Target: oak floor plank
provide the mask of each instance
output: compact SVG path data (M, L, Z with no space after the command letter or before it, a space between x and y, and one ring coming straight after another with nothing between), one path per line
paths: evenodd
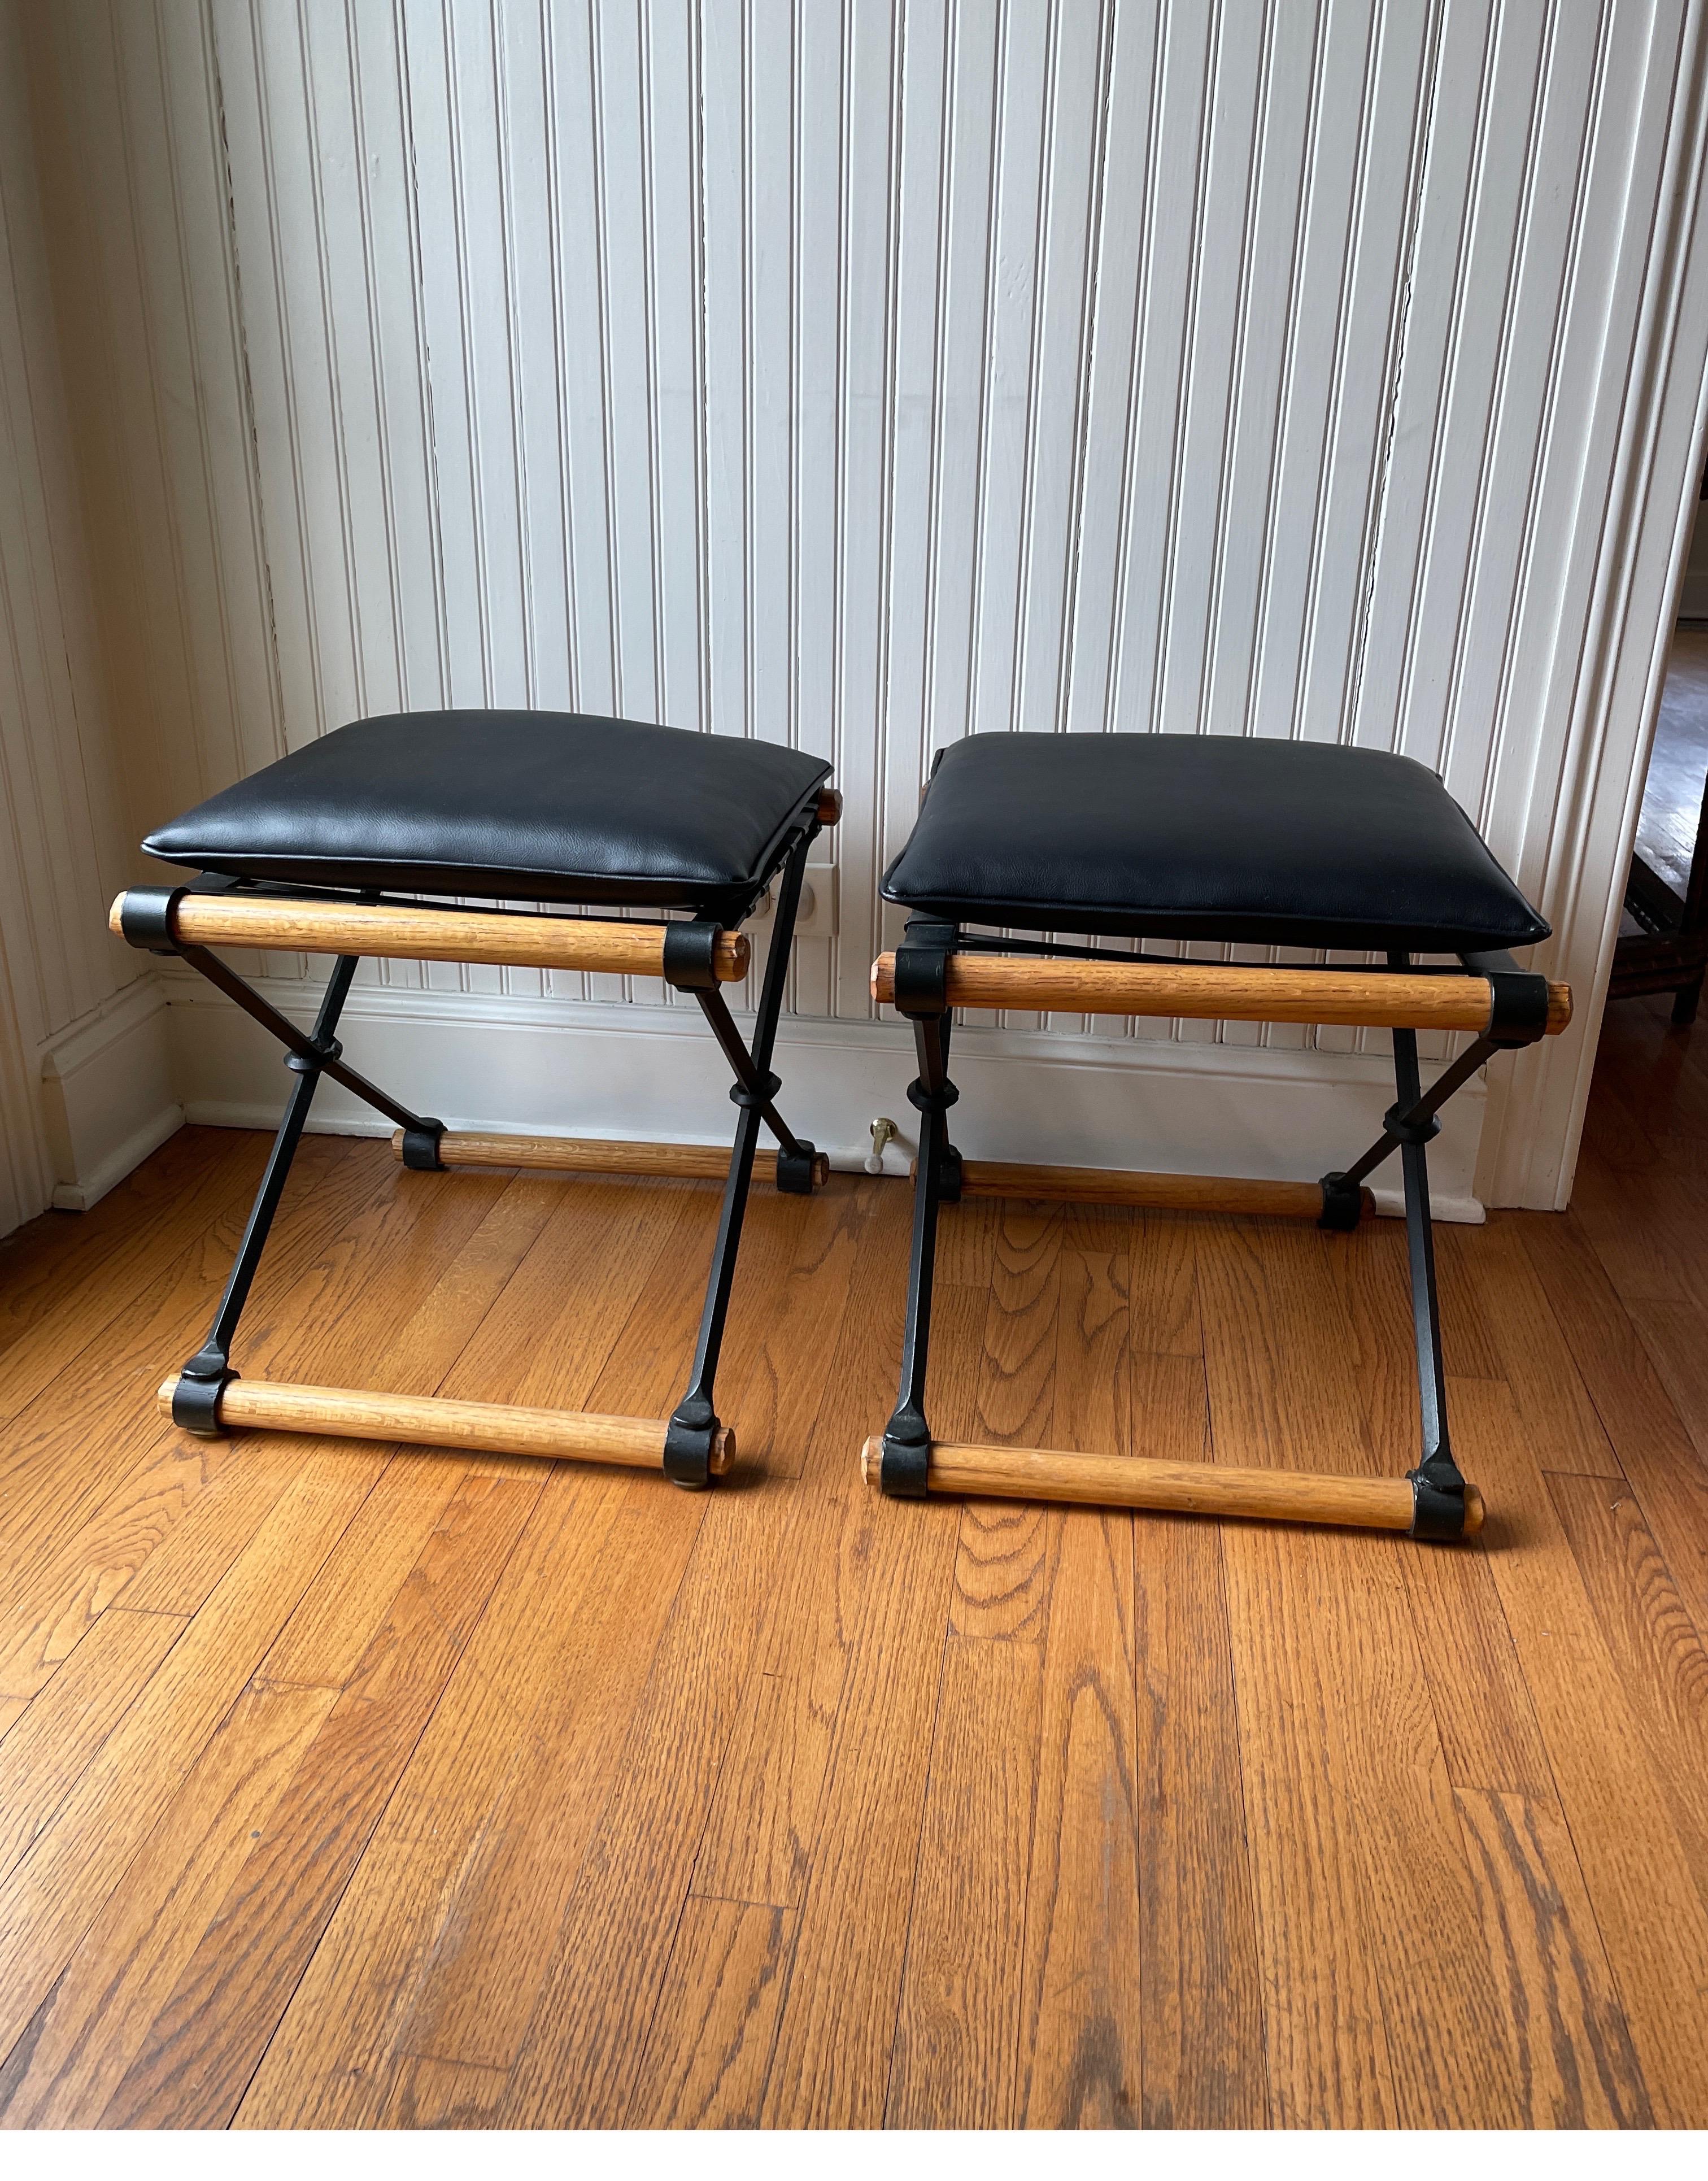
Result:
M1528 1690L1484 1549L1404 1553L1399 1562L1435 1705L1434 1717L1453 1783L1520 1792L1551 1801L1552 1781ZM1338 1291L1358 1341L1358 1380L1371 1445L1388 1473L1399 1474L1415 1462L1420 1439L1420 1417L1408 1271L1399 1222L1368 1224L1334 1252ZM1465 1230L1463 1249L1443 1276L1442 1292L1459 1298L1459 1327L1444 1326L1444 1347L1457 1376L1503 1380L1505 1366L1483 1321L1468 1260L1484 1243L1486 1229ZM1497 1506L1490 1518L1497 1539L1501 1516Z
M372 2125L387 2102L394 2074L405 2057L447 2057L502 2068L525 2026L576 1871L609 1793L650 1657L648 1617L664 1584L679 1576L697 1510L638 1504L643 1488L661 1501L662 1481L602 1477L583 1483L554 1569L518 1554L477 1636L399 1783L243 2101L241 2125L272 2128L286 2112L322 2125ZM540 1598L552 1577L562 1622L548 1632L536 1625L527 1680L510 1664L496 1666L509 1686L495 1695L488 1661L510 1659L520 1640L519 1610L537 1622ZM496 1994L496 2018L481 2022L477 2003ZM636 1648L624 1640L639 1604Z
M1702 1380L1694 1434L1659 1371L1645 1337L1616 1293L1574 1212L1529 1220L1523 1229L1525 1246L1573 1351L1574 1361L1699 1629L1708 1628L1708 1378ZM1689 1401L1702 1340L1690 1317L1669 1321L1670 1306L1658 1306L1655 1344L1667 1361L1671 1383ZM1677 1322L1680 1337L1675 1344L1664 1337L1667 1322Z
M494 2117L508 2079L503 2071L460 2063L427 2059L410 2059L400 2064L377 2125L388 2129L425 2130L488 2130L495 2125Z
M539 1488L542 1513L492 1600L475 1643L451 1681L244 2103L243 2125L270 2126L278 2108L313 2110L320 2125L372 2123L406 2057L504 2067L531 2011L581 1857L604 1807L627 1728L707 1502L653 1477L562 1469ZM625 1254L614 1265L584 1253L569 1262L553 1229L580 1223L570 1202L523 1264L521 1280L542 1254L570 1284L556 1298L569 1339L542 1348L516 1398L584 1405L664 1413L683 1368L683 1311L690 1297L696 1313L702 1268L686 1278L681 1262L715 1216L715 1195L679 1186L622 1201L604 1192L607 1217L631 1223ZM502 1665L543 1604L523 1673ZM493 1963L506 1968L503 1987L493 1986Z
M1655 1775L1541 1473L1529 1454L1522 1421L1506 1388L1468 1380L1453 1384L1461 1443L1510 1511L1501 1550L1490 1560L1536 1707L1560 1799L1659 2126L1695 2124L1708 2110L1708 1922L1662 1786Z
M0 1421L9 1423L43 1392L66 1381L80 1356L129 1310L135 1298L155 1287L208 1228L241 1213L256 1184L264 1155L264 1140L245 1133L197 1130L196 1148L201 1155L184 1167L173 1161L179 1185L157 1203L152 1190L135 1202L138 1218L134 1230L116 1234L103 1223L99 1241L58 1252L33 1279L27 1259L19 1267L18 1295L0 1363ZM345 1143L324 1139L303 1146L305 1172L347 1153ZM57 1224L69 1215L47 1215Z
M803 1537L796 1567L779 1570L779 1588L708 1810L693 1890L706 1896L774 1906L798 1907L807 1885L812 1831L824 1786L847 1664L846 1636L835 1558L846 1534L870 1538L859 1520L870 1491L854 1468L857 1436L894 1393L883 1389L883 1359L896 1353L893 1328L845 1399L838 1390L855 1355L873 1344L868 1328L879 1291L892 1284L886 1252L900 1239L892 1210L865 1240L830 1370L815 1444L834 1497ZM972 1288L942 1289L934 1318L931 1413L937 1429L966 1429L971 1414L986 1298Z
M839 1336L868 1212L865 1194L847 1177L834 1175L824 1191L811 1199L776 1197L775 1205L791 1206L792 1217L775 1222L790 1247L774 1261L755 1252L746 1233L731 1304L730 1327L719 1378L720 1411L737 1430L738 1458L774 1477L800 1477L805 1467L810 1436L822 1398L824 1373Z
M1138 1740L1134 1713L1134 1627L1131 1525L1126 1518L1076 1510L1063 1517L1037 1692L1037 1770L1022 1958L1017 2123L1030 2127L1135 2127L1139 2115L1143 1982L1137 1811Z
M908 1205L899 1190L875 1216L814 1441L832 1498L804 1572L814 1604L802 1646L818 1687L835 1691L833 1724L807 1853L809 1880L797 1921L761 2114L766 2126L874 2126L882 2118L956 1548L956 1508L885 1499L861 1481L856 1462L860 1439L890 1414L898 1369ZM950 1341L947 1328L941 1347L934 1340L932 1400L950 1417L967 1398L968 1350Z
M1165 1355L1199 1356L1202 1350L1193 1218L1157 1211L1139 1210L1131 1220L1127 1251L1129 1263L1130 1341L1134 1352Z
M1460 1789L1456 1798L1485 1904L1489 1953L1510 1991L1507 2020L1518 2063L1524 2125L1536 2129L1650 2128L1654 2123L1648 2096L1568 1832L1555 1810L1518 1796Z
M659 1999L638 2076L640 2087L629 2124L634 2128L750 2128L757 2127L795 1919L792 1911L767 1904L727 1901L696 1895L686 1900L676 1933L669 1980Z
M1667 1795L1674 1825L1705 1903L1708 1903L1708 1648L1682 1599L1666 1562L1629 1488L1605 1481L1550 1477L1548 1488L1648 1754L1651 1769Z
M328 1922L397 1779L510 1552L535 1494L507 1479L469 1478L445 1513L344 1690L332 1698L323 1724L301 1757L236 1878L218 1901L102 2116L106 2126L221 2126L231 2120Z
M623 2126L646 2088L640 2064L672 1967L677 1924L689 1896L716 1786L782 1564L802 1549L802 1510L781 1479L742 1492L716 1494L708 1507L615 1775L611 1797L577 1875L537 2006L518 2029L509 2058L513 2079L503 2108L506 2125Z
M187 1625L187 1617L113 1610L97 1624L59 1673L21 1708L0 1742L0 1874L8 1871L23 1855Z
M992 1277L983 1336L973 1436L982 1444L1050 1445L1055 1378L1056 1327L1065 1207L1004 1201L994 1236ZM956 1635L1036 1641L1041 1634L1049 1588L1049 1559L1060 1524L1047 1508L1020 1501L971 1499L961 1510L951 1628Z
M1341 1581L1325 1591L1308 1535L1264 1525L1228 1525L1222 1539L1272 2116L1281 2125L1396 2125L1400 2111L1384 2011L1377 1931L1368 1906L1353 1779L1348 1774L1325 1615L1357 1616L1380 1576L1359 1539L1334 1539ZM1211 1428L1217 1460L1238 1464L1260 1460L1357 1474L1373 1466L1351 1361L1356 1347L1315 1234L1280 1235L1217 1219L1198 1240L1198 1260Z
M1679 1187L1690 1184L1693 1178L1675 1165L1661 1166L1645 1171L1606 1169L1592 1153L1581 1157L1573 1184L1572 1216L1583 1229L1619 1297L1627 1305L1650 1301L1679 1302L1693 1299L1688 1264L1697 1246L1690 1228L1701 1226L1700 1202L1679 1204Z
M675 1927L692 1886L705 1891L697 1864L746 1688L762 1685L802 1697L813 1722L819 1712L813 1690L763 1673L759 1648L769 1611L789 1596L785 1573L812 1552L810 1504L786 1486L801 1452L774 1446L765 1454L766 1477L714 1495L708 1505L642 1699L610 1801L570 1895L552 1966L511 2063L514 2076L503 2107L507 2121L537 2124L571 2113L581 2125L620 2125L644 2088L638 2065L667 1980L684 1974L673 1956ZM823 1399L833 1365L829 1333L839 1333L865 1221L831 1198L807 1262L828 1267L826 1303L807 1323L810 1345L796 1358L788 1414ZM727 1414L745 1416L775 1373L777 1346L751 1336L731 1342L719 1400ZM795 1265L802 1260L802 1222L779 1217L771 1223ZM785 1250L758 1256L753 1278L762 1286L785 1269ZM793 1822L785 1836L774 1829L769 1845L780 1858L792 1850ZM812 1778L811 1764L788 1766L791 1788ZM469 2010L485 2027L495 2011L488 2002ZM785 1325L773 1338L797 1342L803 1328ZM785 1730L779 1740L795 1755L802 1744ZM453 2031L459 2057L469 2050Z
M1213 1523L1164 1518L1131 1524L1136 1742L1134 1793L1140 1913L1136 1965L1140 2001L1141 2119L1144 2125L1189 2128L1259 2127L1270 2112L1255 1910L1246 1842L1247 1810L1231 1657L1222 1532ZM1134 1355L1131 1426L1135 1450L1160 1459L1203 1460L1210 1456L1208 1392L1203 1354ZM1196 1256L1191 1263L1196 1324Z
M311 1466L287 1492L104 1742L59 1809L0 1887L0 2046L11 2049L131 1861L358 1505L363 1488Z
M1041 1652L1035 1643L950 1637L946 1647L913 1888L906 1960L890 2071L885 2124L901 2128L1013 2128L1020 2123L1023 2090L1020 2071L1028 1873L1037 1770Z
M1527 1433L1539 1466L1546 1471L1616 1477L1623 1473L1522 1240L1521 1229L1512 1215L1496 1213L1482 1229L1443 1229L1440 1239L1441 1263L1457 1284L1474 1286L1500 1361L1500 1372L1525 1418Z
M13 2127L86 2127L94 2123L140 2046L217 1906L249 1857L281 1792L334 1700L331 1691L261 1686L240 1693L57 1982L14 2060L22 2058L4 2107L4 2124Z
M100 1390L82 1410L42 1418L37 1443L43 1460L56 1458L80 1427L113 1450L112 1461L66 1463L64 1483L31 1496L36 1521L8 1542L7 1562L28 1569L10 1584L0 1619L0 1685L27 1693L40 1687L116 1598L144 1611L193 1612L295 1472L290 1460L264 1465L256 1490L238 1443L194 1440L160 1415L155 1394L162 1377L195 1341L222 1288L238 1235L235 1222L218 1224L180 1260L179 1278L114 1328L104 1345ZM256 1299L273 1314L285 1308L278 1295L312 1292L304 1263L375 1185L346 1157L315 1162L268 1278ZM160 1580L210 1523L206 1501L218 1506L235 1493L243 1499L245 1517L201 1560L193 1583ZM142 1575L164 1550L152 1576Z

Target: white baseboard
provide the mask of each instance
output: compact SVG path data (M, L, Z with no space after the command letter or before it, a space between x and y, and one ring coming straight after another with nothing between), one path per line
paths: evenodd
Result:
M1389 1063L1373 1056L965 1029L955 1034L956 1140L968 1157L1273 1179L1310 1178L1347 1163L1377 1135L1394 1090ZM696 1011L356 986L339 1028L349 1062L403 1100L459 1129L704 1143L728 1142L733 1120L722 1063ZM916 1118L905 1094L912 1074L911 1037L904 1024L786 1019L774 1055L785 1113L842 1170L860 1170L870 1149L870 1121L888 1114L901 1132L886 1152L885 1171L904 1175L916 1141ZM277 1046L218 993L187 973L168 970L168 1017L178 1091L190 1120L221 1126L274 1126L287 1089ZM1485 1214L1472 1187L1485 1090L1479 1078L1454 1099L1430 1155L1432 1198L1437 1219L1479 1223ZM323 1085L310 1126L327 1134L388 1135L390 1125L336 1085ZM318 1002L318 986L276 977L254 980L281 1012L306 1025ZM1376 1190L1380 1210L1400 1208L1397 1167Z
M52 1039L41 1055L41 1113L56 1178L51 1201L58 1210L87 1211L183 1124L185 1115L174 1088L166 992L160 977L151 973L130 985L98 1010Z

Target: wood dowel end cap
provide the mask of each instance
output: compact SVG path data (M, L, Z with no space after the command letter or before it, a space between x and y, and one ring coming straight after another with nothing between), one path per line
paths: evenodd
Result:
M861 1471L863 1481L875 1489L880 1486L883 1449L883 1439L879 1435L867 1438L862 1444L860 1455Z
M815 815L819 825L825 828L835 827L839 822L843 810L843 797L840 791L826 785L819 789L815 807Z
M174 1397L178 1385L179 1374L174 1373L165 1380L157 1389L157 1398L159 1407L168 1415L171 1413Z
M123 912L126 896L124 891L113 898L107 920L109 929L114 936L124 936L123 925Z
M390 1140L391 1150L394 1157L401 1162L404 1154L404 1133L400 1129L393 1132Z
M1573 994L1569 984L1551 980L1548 985L1546 1035L1557 1035L1568 1026L1573 1016Z
M870 974L870 991L874 1002L887 1003L893 1002L894 990L895 957L892 952L879 955L873 964Z
M739 931L725 931L719 934L715 945L714 969L719 980L724 982L739 982L748 975L751 964L751 943L747 935Z
M736 1452L736 1439L733 1427L722 1427L714 1433L709 1460L709 1471L712 1476L720 1477L729 1473L735 1461Z
M1468 1483L1465 1488L1465 1513L1463 1534L1467 1538L1477 1535L1483 1527L1486 1510L1483 1497L1476 1487Z
M822 1186L828 1183L830 1172L829 1157L828 1152L816 1152L812 1162L812 1175L814 1186Z

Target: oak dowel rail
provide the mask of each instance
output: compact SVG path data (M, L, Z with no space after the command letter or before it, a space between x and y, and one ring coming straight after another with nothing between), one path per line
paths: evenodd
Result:
M946 966L946 998L954 1008L1028 1010L1479 1031L1488 1027L1493 989L1485 978L1466 974L1414 975L1360 970L1298 970L1282 966L1129 963L960 953L950 956ZM873 965L871 990L876 1002L893 1003L895 955L886 952ZM1548 1035L1563 1030L1571 1018L1570 987L1550 983Z
M403 1441L456 1450L585 1460L662 1470L667 1426L663 1421L238 1378L228 1383L220 1399L221 1425L366 1439ZM713 1475L726 1474L736 1455L734 1431L725 1427L714 1439L710 1465ZM159 1388L158 1403L169 1415L178 1380L175 1374Z
M965 1160L961 1167L961 1198L1026 1199L1175 1211L1319 1219L1325 1208L1320 1183ZM1375 1212L1374 1194L1367 1187L1360 1192L1364 1215Z
M1413 1492L1408 1480L1352 1477L968 1444L932 1442L928 1458L928 1488L932 1494L1008 1498L1337 1525L1409 1532L1413 1521ZM874 1436L862 1447L862 1470L868 1484L879 1486L883 1440ZM1473 1535L1482 1527L1485 1506L1475 1488L1467 1486L1464 1535Z
M657 1142L571 1139L548 1136L447 1130L438 1141L440 1161L447 1167L523 1168L581 1173L725 1180L731 1153L722 1146ZM757 1152L753 1162L754 1179L775 1182L777 1153L770 1151ZM819 1152L813 1158L813 1182L820 1186L829 1179L829 1154ZM390 1138L394 1156L402 1160L404 1132L398 1129Z
M173 936L188 945L297 950L312 952L657 976L663 973L664 925L515 914L240 895L186 893L179 900L173 918ZM713 965L720 981L736 982L747 974L752 950L746 935L729 930L718 936ZM123 895L112 906L109 928L122 936Z

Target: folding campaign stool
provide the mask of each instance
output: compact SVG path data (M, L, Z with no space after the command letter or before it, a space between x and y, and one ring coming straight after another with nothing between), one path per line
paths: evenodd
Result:
M771 1058L809 842L840 813L826 763L791 749L647 725L540 712L460 711L378 717L343 727L225 791L149 837L147 852L204 874L194 885L130 890L113 905L111 925L136 947L180 955L280 1041L295 1079L227 1287L207 1340L159 1396L179 1427L207 1437L245 1426L661 1467L680 1485L698 1487L729 1468L735 1440L714 1410L714 1378L762 1119L780 1146L764 1162L781 1190L804 1195L828 1177L828 1160L780 1118ZM407 1167L433 1170L463 1164L724 1178L723 1206L688 1390L668 1422L242 1380L229 1365L234 1337L319 1079L339 1082L397 1124L393 1146ZM695 997L734 1074L738 1116L731 1154L705 1147L457 1134L405 1107L344 1063L334 1030L361 954L654 976ZM216 946L304 950L337 957L312 1030L293 1024L207 949ZM736 928L776 880L772 937L750 1046L744 1044L719 987L747 974L749 943ZM673 921L602 920L537 910L471 909L398 894L686 910Z
M913 835L884 876L884 895L912 910L901 948L873 964L873 995L913 1020L919 1074L908 1095L922 1118L901 1398L885 1433L862 1452L866 1477L890 1494L970 1494L1336 1522L1456 1539L1480 1527L1484 1505L1457 1468L1449 1443L1425 1158L1441 1107L1496 1052L1524 1046L1567 1026L1570 991L1516 965L1507 949L1545 938L1550 929L1512 885L1434 772L1389 753L1275 740L1159 734L1082 736L1006 732L974 736L939 757ZM1422 1418L1422 1458L1403 1479L1375 1480L933 1442L924 1411L932 1281L939 1204L974 1195L1075 1199L1163 1207L1313 1217L1326 1229L1352 1230L1372 1204L1364 1180L1395 1149L1402 1153ZM947 1114L959 1096L946 1069L956 1007L1391 1027L1397 1096L1378 1140L1349 1168L1303 1184L963 1162L948 1139ZM1219 964L965 931L967 925L1166 940L1251 942L1382 952L1386 969ZM1417 1030L1475 1030L1474 1042L1424 1092L1418 1065ZM1415 967L1414 952L1457 955L1452 967Z

